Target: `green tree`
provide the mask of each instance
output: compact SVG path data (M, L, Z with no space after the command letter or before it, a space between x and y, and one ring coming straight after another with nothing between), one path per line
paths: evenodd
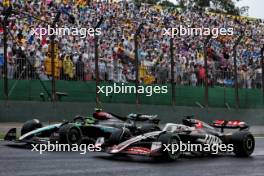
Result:
M236 6L236 2L238 2L241 0L177 0L178 5L182 7L184 9L192 7L205 8L210 8L210 10L215 12L224 13L235 15L241 15L247 13L243 10L245 10L245 7L240 8Z
M234 15L240 15L240 11L239 7L236 7L235 2L231 0L211 0L212 4L215 6L215 10L216 12L220 12ZM236 0L237 2L241 0Z
M160 1L158 0L134 0L135 4L140 5L141 3L152 4L153 4L153 5L158 3Z
M176 5L175 4L171 2L166 0L167 1L163 1L159 2L159 5L167 7L176 7Z
M178 7L184 10L194 7L201 9L208 8L213 12L224 13L234 15L240 15L247 14L248 8L249 7L242 7L240 8L236 6L236 2L242 1L240 0L176 0L176 4L171 3L169 0L134 0L135 3L140 6L141 3L154 4L152 5L159 4L166 7Z

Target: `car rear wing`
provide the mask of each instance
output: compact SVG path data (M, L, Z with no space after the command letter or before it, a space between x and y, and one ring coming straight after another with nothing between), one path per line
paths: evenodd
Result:
M158 115L154 115L140 114L132 114L134 113L130 114L127 116L128 119L136 122L150 122L155 124L159 124L160 120L157 116Z
M212 126L216 128L221 128L221 132L225 131L223 130L226 129L238 129L242 130L250 128L249 127L249 125L245 122L237 120L217 120L213 121L213 122Z

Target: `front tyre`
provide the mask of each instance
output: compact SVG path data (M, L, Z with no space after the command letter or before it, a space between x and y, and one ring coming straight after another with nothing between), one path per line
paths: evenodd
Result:
M170 146L169 148L172 149L174 148L173 145L178 145L179 148L180 142L181 141L179 136L175 134L167 133L162 133L158 138L158 142L159 140L162 144L162 155L158 157L157 157L154 159L169 161L173 161L177 160L180 156L180 150L175 151L169 150L166 149L165 145Z
M26 121L22 127L21 130L21 136L29 132L37 129L43 127L42 123L37 119L33 119L33 120Z
M255 146L255 140L252 134L248 131L239 131L241 132L237 132L232 135L232 142L234 146L234 152L236 156L241 157L248 157L253 153Z
M82 135L81 130L77 127L76 127L72 124L66 124L61 127L60 126L59 133L59 142L63 144L71 144L69 145L75 144L80 145L82 141Z
M117 145L126 140L130 138L131 136L130 130L126 128L121 128L123 129L119 129L113 132L112 133L109 138L107 142L107 144L108 146Z

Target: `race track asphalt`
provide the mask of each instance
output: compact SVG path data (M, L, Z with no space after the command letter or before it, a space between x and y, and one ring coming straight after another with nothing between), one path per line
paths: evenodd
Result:
M88 153L84 155L80 155L79 152L47 152L41 155L37 152L32 152L31 150L20 147L9 146L7 142L0 141L0 176L70 176L76 175L81 176L83 175L88 176L264 176L264 138L258 138L256 141L256 148L251 158L238 158L234 156L205 157L201 158L193 157L182 158L174 162L156 162L144 157L114 158L106 153Z

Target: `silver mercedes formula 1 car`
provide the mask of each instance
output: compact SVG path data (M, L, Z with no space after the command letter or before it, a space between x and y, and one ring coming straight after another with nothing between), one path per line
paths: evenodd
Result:
M124 127L129 130L133 135L137 135L152 131L158 130L160 128L158 127L159 119L155 115L134 114L132 113L124 117L108 112L97 110L93 115L93 117L89 117L77 116L71 121L65 121L60 123L52 124L44 126L40 121L36 119L30 120L24 123L21 129L21 136L17 139L17 129L13 128L9 130L3 140L12 141L18 143L26 143L30 144L35 143L46 143L49 141L54 143L56 142L70 144L80 144L84 142L89 143L94 143L97 138L101 137L108 138L113 132L118 131ZM142 122L142 125L138 125L137 122Z
M216 120L210 125L199 120L188 117L182 120L182 124L167 123L162 130L155 131L133 136L128 129L124 128L113 133L108 140L101 138L97 139L96 145L101 145L109 154L118 155L142 155L164 160L175 160L184 154L199 155L206 155L232 153L239 157L248 157L254 152L255 142L253 135L249 131L249 127L245 122L237 121ZM180 150L180 147L185 149L184 151Z

